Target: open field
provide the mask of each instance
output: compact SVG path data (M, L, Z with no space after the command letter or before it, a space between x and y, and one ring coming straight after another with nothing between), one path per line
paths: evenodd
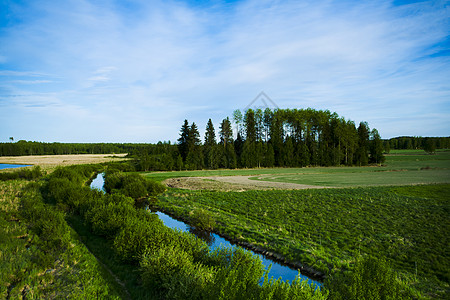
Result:
M419 150L402 150L386 156L386 163L381 166L351 167L333 167L295 168L271 168L224 170L210 170L167 172L156 172L144 174L147 178L159 181L169 180L169 186L174 187L193 189L231 190L234 183L236 190L261 189L296 189L312 187L349 187L364 186L397 185L429 184L436 183L450 183L450 151L439 151L433 156ZM272 185L256 183L259 181L272 182ZM211 180L218 181L222 184L212 184ZM180 178L180 180L174 180L170 178ZM285 183L294 184L290 186Z
M123 160L127 153L123 154L88 154L66 155L59 155L25 156L0 156L0 163L11 164L17 164L36 165L40 166L45 169L52 168L59 166L64 166L80 164L93 164L100 163Z
M421 298L444 298L449 292L449 279L450 259L447 250L450 246L447 237L450 227L448 219L450 186L450 151L440 151L433 155L417 151L397 151L387 156L386 162L383 166L317 168L214 170L147 173L145 177L172 184L183 189L170 189L160 197L157 206L175 216L187 218L197 210L205 210L217 223L216 231L225 236L280 255L295 265L305 265L327 274L351 267L356 257L362 255L388 259L407 285ZM325 186L329 189L281 190L286 183L318 187ZM278 187L256 186L258 182L280 184Z
M280 255L296 265L306 265L325 274L350 267L357 255L369 255L373 257L388 259L407 284L426 296L439 298L449 292L449 277L450 262L447 250L449 246L447 235L450 230L450 224L448 219L450 184L392 187L372 187L328 189L254 191L236 192L170 190L160 197L157 206L173 215L188 218L196 210L203 210L209 213L217 224L216 230L221 234Z
M443 183L450 183L450 151L441 151L433 155L408 151L401 152L397 150L396 154L391 154L387 156L386 164L380 167L371 167L357 168L353 167L333 168L318 168L306 170L296 173L269 175L254 177L252 179L256 180L313 185L320 185L332 187L380 186L381 185L403 185L420 184Z

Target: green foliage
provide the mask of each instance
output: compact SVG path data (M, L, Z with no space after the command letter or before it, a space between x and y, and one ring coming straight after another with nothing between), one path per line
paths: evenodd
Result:
M214 283L208 291L209 299L251 299L259 292L261 288L259 284L264 273L264 269L261 260L241 248L236 248L234 249L222 249L212 253L216 260L220 261L222 265L218 270L214 278Z
M130 173L114 172L108 171L110 172L106 172L104 188L109 193L120 193L131 198L136 199L142 198L144 197L155 196L165 190L165 187L159 183L149 180L147 180L138 174L134 173Z
M207 286L211 283L213 276L213 269L199 263L195 263L192 256L178 247L169 246L167 247L162 247L152 252L148 252L143 255L140 263L144 285L154 291L160 299L204 299L203 294Z
M171 240L171 230L163 225L162 221L144 222L138 218L132 218L134 219L129 219L125 226L120 231L116 236L114 240L114 247L119 256L125 261L138 262L141 255L149 251L154 251L159 248L161 244L168 244Z
M358 258L351 272L345 272L336 274L332 276L326 281L325 286L330 291L329 300L338 299L358 300L361 299L410 299L411 296L402 291L402 287L395 274L390 268L387 262L383 259L377 259L370 257Z
M279 254L288 260L305 264L325 273L348 268L350 261L359 253L379 259L389 259L393 267L409 279L417 273L417 281L409 281L414 289L423 289L422 283L428 285L430 289L446 291L450 265L444 249L448 248L446 234L450 230L447 219L449 184L430 186L359 188L286 191L254 191L240 192L170 191L159 197L158 206L169 212L176 206L178 215L189 217L189 212L201 209L207 211L213 216L217 223L215 230L234 239L240 239ZM409 189L418 191L408 193Z
M51 299L55 298L86 299L101 298L116 299L120 298L114 282L103 269L92 254L78 241L78 237L65 222L64 215L53 206L44 203L39 191L40 182L34 182L20 189L20 185L8 185L8 192L13 192L14 198L7 199L2 195L0 202L7 201L18 202L7 212L0 210L0 299Z
M213 217L209 212L202 209L198 209L193 212L190 218L190 224L198 229L202 230L211 231L214 229L215 225L215 221Z
M92 229L95 234L111 237L115 236L118 231L125 226L130 218L134 217L135 213L135 209L133 206L133 199L120 195L111 195L113 196L106 197L105 202L94 207L86 213L85 218L88 219L92 227ZM107 198L114 198L112 201Z
M18 170L11 172L0 172L0 181L13 180L22 179L31 180L35 180L43 176L44 174L40 166L36 166L31 169L27 168L21 168Z
M113 173L113 178L117 175L120 180L116 181L113 195L104 195L97 191L90 191L75 182L71 182L68 178L77 178L73 173L61 170L54 177L50 176L42 190L51 202L71 215L70 220L84 219L94 233L107 238L112 242L104 245L110 246L121 260L131 266L140 266L143 287L152 289L150 293L158 299L257 299L265 290L270 294L272 289L279 289L279 283L263 289L260 283L264 271L260 259L241 249L223 250L210 253L207 244L192 234L171 229L163 225L157 216L134 208L134 200L121 193L129 182L141 181L142 177L126 176L130 174ZM54 232L62 237L66 237L62 229L66 225L49 227ZM67 253L70 247L65 250L56 243L54 245L47 243L44 248L52 247ZM56 225L64 220L62 212L56 211ZM35 222L36 232L40 230L51 237L51 233L41 230L42 223ZM77 281L75 291L87 284ZM36 217L32 210L26 209L32 219ZM48 204L43 204L44 208L56 208ZM82 294L91 299L92 293ZM319 290L314 295L322 295ZM81 174L82 181L87 178ZM49 218L45 211L42 215ZM31 205L39 209L40 205ZM156 193L157 187L151 190ZM76 195L75 199L69 196Z
M263 285L262 286L262 290L258 298L259 299L275 299L280 300L303 299L328 299L328 293L327 289L316 290L314 286L309 284L306 280L301 280L299 276L291 282L284 282L279 279L275 280L273 278L269 280L266 272Z

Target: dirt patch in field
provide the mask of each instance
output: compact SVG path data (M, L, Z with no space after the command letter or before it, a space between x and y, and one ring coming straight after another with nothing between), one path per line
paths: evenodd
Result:
M19 164L34 165L38 165L44 168L50 168L58 166L65 166L79 164L91 164L123 160L127 153L123 154L88 154L66 155L54 155L20 156L6 156L0 157L0 163L11 164Z
M177 188L195 190L206 190L229 191L263 190L284 189L282 190L313 189L317 189L328 188L330 187L308 185L291 183L275 182L252 180L250 178L255 176L212 176L210 177L191 177L171 178L164 181L165 184L170 187Z

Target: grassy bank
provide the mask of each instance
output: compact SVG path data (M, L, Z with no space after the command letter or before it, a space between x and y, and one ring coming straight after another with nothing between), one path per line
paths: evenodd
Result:
M113 278L79 240L78 235L66 224L62 215L52 207L43 203L39 191L39 184L23 180L12 180L8 181L0 181L0 281L0 299L35 299L70 298L74 299L97 298L121 299L124 295L120 287Z
M409 187L384 187L291 191L206 192L202 191L171 190L159 197L159 206L178 215L188 216L200 208L211 214L218 224L216 230L233 238L243 240L282 255L290 261L300 262L328 274L352 267L355 257L361 254L388 259L412 289L416 290L417 295L422 294L428 297L442 297L449 292L449 274L450 264L447 250L449 247L447 235L450 230L450 224L448 220L450 184Z

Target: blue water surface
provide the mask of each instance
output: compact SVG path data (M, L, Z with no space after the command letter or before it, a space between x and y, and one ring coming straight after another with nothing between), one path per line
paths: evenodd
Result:
M32 166L32 165L15 164L6 164L0 163L0 170L4 169L15 168L25 167Z

